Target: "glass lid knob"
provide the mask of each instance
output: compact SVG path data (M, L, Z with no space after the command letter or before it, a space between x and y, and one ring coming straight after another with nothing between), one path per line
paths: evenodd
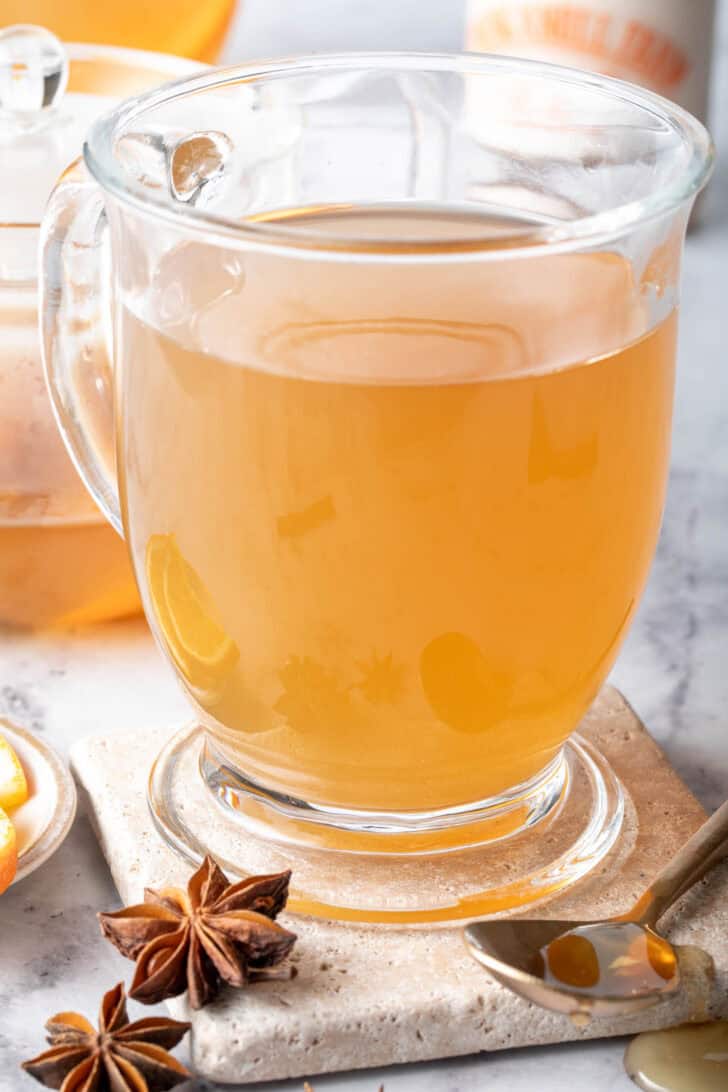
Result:
M61 42L49 31L39 26L29 24L8 26L0 30L0 126L15 132L28 132L43 128L54 114L54 110L64 94L68 80L68 60Z

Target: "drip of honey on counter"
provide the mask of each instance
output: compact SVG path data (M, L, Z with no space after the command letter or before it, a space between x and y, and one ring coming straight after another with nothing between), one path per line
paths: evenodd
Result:
M724 1092L728 1087L728 1020L686 1025L660 1031L646 1032L639 1035L630 1043L625 1053L624 1064L628 1075L636 1085L648 1092Z
M573 1024L576 1028L581 1030L589 1025L591 1021L591 1013L586 1009L582 1010L578 1010L570 1015L570 1018Z
M649 928L632 922L615 922L581 926L557 938L540 951L542 965L536 970L547 984L565 986L589 998L635 996L674 988L678 983L676 957L672 946Z

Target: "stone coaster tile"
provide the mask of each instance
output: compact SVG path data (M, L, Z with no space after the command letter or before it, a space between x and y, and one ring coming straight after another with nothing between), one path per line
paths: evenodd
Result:
M666 923L671 939L687 947L680 953L684 987L677 996L630 1018L596 1020L579 1030L566 1018L532 1006L493 981L465 951L460 928L416 929L353 926L288 915L280 920L300 935L294 954L299 974L293 981L264 983L242 992L225 991L216 1003L197 1013L190 1012L183 998L168 1003L174 1017L192 1020L191 1054L199 1075L222 1082L253 1082L541 1044L633 1033L706 1016L728 1016L728 867L722 866L685 898ZM580 730L603 751L622 780L628 799L624 835L617 848L587 881L529 913L555 917L596 918L624 910L706 816L618 691L605 687ZM72 764L123 902L140 901L144 886L184 885L191 869L163 843L151 824L145 798L147 771L169 730L133 725L127 734L80 740L72 751Z

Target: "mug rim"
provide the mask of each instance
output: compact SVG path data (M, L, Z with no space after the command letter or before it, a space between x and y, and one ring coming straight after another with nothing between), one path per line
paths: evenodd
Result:
M602 244L652 220L674 212L695 198L710 177L714 164L714 145L706 127L683 107L646 88L605 75L531 59L469 52L382 51L299 55L210 68L196 76L180 78L125 101L94 121L84 142L83 157L92 176L105 192L153 220L162 220L185 230L249 243L266 250L316 253L317 259L351 257L381 261L476 258L489 260L560 252ZM237 83L256 83L298 75L342 71L372 70L531 73L551 82L588 87L643 110L670 126L692 153L684 171L644 197L561 223L531 230L518 245L494 245L493 239L470 240L465 248L453 250L452 240L428 244L426 253L411 242L402 242L392 251L372 250L371 241L324 236L283 221L237 220L188 204L172 203L162 189L132 185L113 153L114 135L135 118L178 98ZM396 240L385 239L388 248Z

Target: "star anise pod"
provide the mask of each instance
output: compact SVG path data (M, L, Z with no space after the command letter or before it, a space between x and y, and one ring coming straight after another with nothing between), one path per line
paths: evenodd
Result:
M98 914L103 933L124 956L137 961L129 996L147 1005L188 991L190 1005L197 1010L213 1000L224 982L238 989L255 980L291 976L290 970L275 970L288 955L297 937L273 921L287 901L290 873L252 877L231 885L219 866L208 856L189 882L186 893L176 888L145 891L145 902L114 913Z
M22 1064L22 1068L45 1086L65 1092L165 1092L193 1075L166 1050L178 1044L190 1028L190 1024L166 1018L147 1018L129 1024L124 987L121 983L104 995L101 1005L98 1032L84 1016L74 1012L62 1012L50 1018L46 1025L50 1049Z

